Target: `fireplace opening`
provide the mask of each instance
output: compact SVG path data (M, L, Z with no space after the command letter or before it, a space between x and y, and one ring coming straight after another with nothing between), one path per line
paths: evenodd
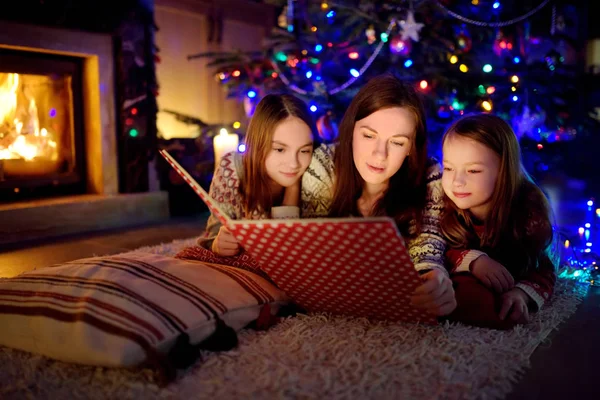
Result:
M74 57L9 49L0 49L0 202L10 202L45 197L85 193L86 189L83 122L82 59Z

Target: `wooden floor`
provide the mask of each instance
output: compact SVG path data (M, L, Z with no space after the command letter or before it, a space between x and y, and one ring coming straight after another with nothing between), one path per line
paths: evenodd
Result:
M597 366L600 362L600 288L592 288L574 316L549 337L548 341L536 350L531 360L532 366L508 399L599 399ZM195 218L174 219L166 223L118 231L113 231L67 238L49 243L29 243L26 247L9 249L0 253L0 277L8 277L33 268L47 266L89 256L115 254L144 246L153 245L178 239L197 236L203 232L206 215Z

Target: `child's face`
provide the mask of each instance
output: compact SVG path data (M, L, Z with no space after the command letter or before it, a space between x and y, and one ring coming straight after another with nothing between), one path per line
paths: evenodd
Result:
M313 135L308 125L300 119L296 117L289 117L278 124L274 132L271 148L267 155L265 162L265 166L267 174L275 183L284 187L288 187L296 183L305 171L310 163L312 157L313 145Z
M353 135L353 157L355 166L366 184L377 185L387 185L390 179L401 167L406 157L410 153L416 130L416 123L414 115L407 108L395 107L377 111L355 123Z
M488 215L490 202L494 192L500 165L500 158L495 152L479 142L456 135L449 135L443 145L443 164L444 168L442 180L442 185L446 194L459 209L468 210L476 217L483 220Z

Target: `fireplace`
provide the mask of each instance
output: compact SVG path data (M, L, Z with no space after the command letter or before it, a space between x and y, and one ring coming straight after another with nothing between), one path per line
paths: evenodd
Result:
M81 193L85 193L85 171L83 147L82 80L82 59L45 53L0 49L0 202L9 202L28 199Z
M150 168L148 159L143 159L119 171L119 164L137 155L136 151L148 152L148 131L135 137L124 134L122 118L125 108L119 94L122 90L121 59L115 52L114 34L79 31L68 29L1 21L0 28L0 215L0 249L29 241L85 232L163 221L169 216L167 193L158 191L158 183L150 185L153 189L145 192L133 193L119 190L119 175ZM135 106L141 111L144 103L141 99Z

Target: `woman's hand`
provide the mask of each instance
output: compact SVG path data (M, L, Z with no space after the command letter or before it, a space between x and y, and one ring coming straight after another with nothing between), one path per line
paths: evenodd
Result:
M412 305L429 313L438 316L448 315L456 308L457 304L454 291L451 280L445 273L438 269L434 269L420 277L426 281L418 287L411 298Z
M472 274L487 287L492 289L499 293L503 293L514 288L515 281L509 271L502 265L484 254L472 262L470 269Z
M512 320L520 324L526 324L529 320L529 311L528 304L530 300L529 295L519 288L515 287L502 295L502 305L499 317L502 321L508 316Z
M238 242L229 230L225 226L221 226L217 235L213 242L212 247L212 251L216 254L223 256L233 256L239 254L241 249Z

